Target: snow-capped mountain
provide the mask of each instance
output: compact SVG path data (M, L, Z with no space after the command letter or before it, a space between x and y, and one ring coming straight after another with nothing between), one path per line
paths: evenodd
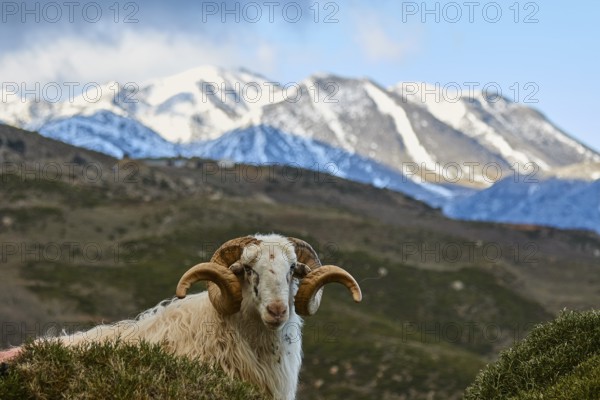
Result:
M449 98L443 93L431 96L432 88L424 84L402 82L388 89L367 78L347 78L325 74L313 75L298 83L278 82L245 70L229 70L213 67L200 67L171 76L157 79L139 85L110 82L67 101L21 101L13 97L0 108L0 122L39 132L47 136L119 157L164 157L181 155L228 159L239 162L288 164L313 169L328 165L339 176L401 191L435 206L443 206L449 215L462 218L520 222L544 223L565 227L587 227L580 220L589 210L582 210L575 218L568 213L544 213L559 204L557 195L583 207L597 207L595 198L583 199L567 195L576 189L577 196L597 196L595 179L600 178L600 155L566 134L536 110L501 97L475 92ZM498 167L505 176L531 171L541 180L537 189L503 180L493 185ZM493 166L491 180L487 166ZM473 194L474 189L487 189Z
M401 173L423 166L443 177L447 166L456 163L461 170L457 183L489 186L481 169L493 162L507 171L516 163L533 163L543 171L576 163L600 161L599 155L567 135L533 109L501 98L491 101L480 93L462 97L456 102L447 101L444 96L420 96L406 90L405 83L387 89L366 78L355 79L323 74L312 76L298 83L278 82L244 70L229 70L213 67L201 67L175 75L150 81L140 85L109 83L89 96L82 95L70 101L54 103L41 101L24 103L15 99L0 110L0 121L23 128L44 132L49 124L80 116L89 116L106 111L136 121L157 133L169 142L184 144L214 139L229 131L262 124L305 138L314 139L376 161ZM474 176L470 180L465 178L474 171ZM123 141L123 153L128 145ZM102 147L113 147L115 142Z
M110 82L104 85L90 85L87 92L66 101L46 101L43 97L37 101L32 100L23 102L17 95L5 95L8 100L0 111L0 122L39 132L47 124L58 119L62 120L77 116L89 116L101 111L109 111L117 115L135 120L158 133L168 141L185 143L216 138L223 133L241 126L261 107L268 103L270 96L273 102L280 101L282 89L275 84L269 84L267 79L244 70L230 71L214 67L201 67L168 77L147 82L143 84ZM261 93L256 94L257 89L265 90L269 85L273 96Z
M89 116L79 115L68 118L50 121L41 127L40 133L48 137L77 146L98 151L119 158L126 156L135 158L148 157L173 157L177 155L177 145L167 141L158 134L135 120L115 114L109 111L99 111Z
M461 93L451 96L442 94L443 90L425 85L418 91L410 84L402 83L394 86L393 91L401 96L403 100L427 110L439 120L458 131L475 140L491 152L499 155L503 160L511 165L518 162L522 165L534 164L542 171L547 171L553 168L566 166L584 161L598 161L598 155L560 130L537 111L524 105L512 102L501 96L475 92L471 95ZM422 95L426 89L430 100Z
M448 216L459 219L545 225L563 228L576 228L593 230L600 233L600 180L591 181L550 178L537 181L528 180L525 176L507 178L482 191L475 193L460 200L447 204L444 211Z

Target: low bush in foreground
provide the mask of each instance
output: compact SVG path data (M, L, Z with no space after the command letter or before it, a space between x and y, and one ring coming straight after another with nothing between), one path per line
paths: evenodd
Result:
M465 400L519 399L600 399L600 311L588 311L586 312L563 312L556 320L538 326L531 331L527 338L510 349L502 352L498 360L481 371L474 382L466 391Z
M56 342L25 344L24 352L0 372L0 399L6 400L43 399L221 399L259 400L263 398L256 389L245 383L228 378L221 371L202 364L196 363L184 357L178 357L164 352L159 346L143 343L134 345L121 343L90 343L76 347L66 347Z

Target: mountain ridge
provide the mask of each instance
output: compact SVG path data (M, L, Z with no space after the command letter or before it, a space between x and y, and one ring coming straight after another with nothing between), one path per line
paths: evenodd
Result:
M529 174L541 182L555 175L564 180L564 190L557 190L554 184L539 185L539 190L550 190L553 196L564 196L563 204L571 200L567 195L571 179L593 181L600 173L594 165L600 164L600 155L552 124L543 114L527 105L475 91L454 101L444 93L424 98L405 82L386 88L367 77L354 78L325 73L314 74L297 83L281 83L247 70L235 70L206 66L145 82L140 86L107 84L96 102L86 101L83 95L70 102L10 103L0 111L0 120L19 127L36 130L44 135L119 157L148 158L185 156L189 157L228 158L238 162L298 165L305 167L331 165L345 178L401 191L459 218L475 218L466 205L491 193L506 195L506 205L520 201L505 191L492 189L503 177ZM523 207L521 216L506 207L484 209L486 204L474 204L482 219L592 229L600 233L600 223L578 221L578 217L563 213L559 222L547 214L526 212L532 208L542 209L556 206L549 195L535 197L540 203ZM580 203L595 208L593 198ZM593 188L580 192L594 194ZM486 193L469 197L484 189ZM526 186L519 193L528 194ZM303 150L295 153L294 145ZM278 154L270 146L282 150Z
M146 81L139 85L118 85L114 82L102 86L102 96L92 103L85 100L83 94L70 102L9 103L0 113L0 120L18 127L44 132L44 126L56 120L106 111L135 120L172 143L188 143L213 139L233 130L263 124L300 136L316 140L365 156L402 172L402 163L430 164L447 164L453 162L499 163L504 169L515 163L535 163L542 170L588 161L600 161L600 155L554 126L544 115L529 107L500 97L492 100L476 90L473 97L461 96L457 102L450 102L445 96L420 98L414 91L407 91L402 82L386 89L369 77L354 78L325 73L314 74L298 82L277 82L245 69L230 70L212 66L202 66L169 76ZM476 176L481 182L481 171L476 167Z

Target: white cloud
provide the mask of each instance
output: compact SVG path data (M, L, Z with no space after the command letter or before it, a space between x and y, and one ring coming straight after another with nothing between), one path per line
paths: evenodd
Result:
M71 35L40 41L0 56L0 72L3 82L78 82L82 83L93 82L102 83L113 80L120 82L142 82L146 80L175 73L201 65L211 64L225 67L244 66L255 68L260 72L272 69L273 60L276 59L276 49L263 41L253 38L255 46L247 46L248 38L242 42L224 41L217 43L197 35L179 34L169 34L152 30L131 30L123 33L118 39L102 41L92 37Z
M410 29L403 29L397 21L368 10L362 10L355 14L354 28L355 26L354 40L368 61L376 63L379 62L396 62L403 61L409 54L418 49L420 41L420 31L411 26Z

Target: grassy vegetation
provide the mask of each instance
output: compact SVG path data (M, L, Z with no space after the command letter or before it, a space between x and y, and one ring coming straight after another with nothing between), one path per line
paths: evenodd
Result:
M9 221L8 226L14 229L23 231L28 227L48 223L55 223L64 220L63 213L60 208L52 207L30 207L26 208L0 208L0 220Z
M465 400L497 399L600 399L600 311L576 312L562 312L556 320L540 325L533 329L526 339L501 354L497 362L487 366L477 377L475 381L466 391Z
M58 180L49 180L25 176L17 176L9 174L2 174L0 177L0 182L3 192L7 193L8 199L13 202L21 200L41 199L45 201L53 199L59 199L63 202L72 206L91 207L98 205L107 200L106 189L99 186L81 186Z
M319 314L307 321L304 330L304 359L299 398L322 399L357 399L372 398L375 392L378 398L400 399L403 395L413 399L428 399L433 392L437 399L459 399L463 388L468 385L484 363L478 356L440 341L432 341L427 344L408 334L401 325L390 323L384 318L355 313L348 309L325 299ZM346 316L335 317L341 313ZM354 324L350 321L361 321Z
M340 252L337 264L342 265L358 277L366 278L362 285L365 295L363 307L380 316L394 321L404 327L404 331L424 342L444 342L464 348L478 354L488 354L493 352L497 345L509 343L519 334L519 330L531 323L547 320L551 317L541 306L505 288L488 272L474 268L464 268L457 271L448 271L442 272L416 268L416 267L379 258L363 252ZM380 276L383 270L386 276Z
M47 399L120 399L127 400L150 399L211 399L259 400L264 398L257 390L246 383L230 379L217 369L194 362L186 358L173 356L162 351L159 346L143 343L136 345L117 343L91 344L69 348L55 342L45 342L36 344L31 343L26 345L22 354L0 375L0 399L7 400Z

